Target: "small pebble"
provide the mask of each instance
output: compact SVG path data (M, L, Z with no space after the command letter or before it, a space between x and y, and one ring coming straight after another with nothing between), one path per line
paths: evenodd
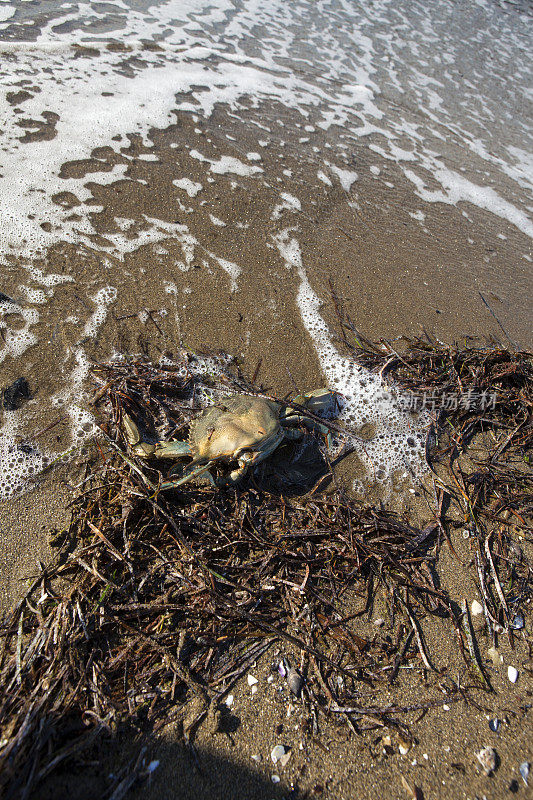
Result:
M256 693L258 689L257 685L252 685L251 688L251 694L253 697Z
M483 772L488 776L492 774L497 766L497 754L493 747L486 747L476 754L477 759L482 768Z
M276 784L279 783L280 783L280 776L276 774L272 774L271 777L272 782Z
M234 696L231 694L229 694L224 701L226 706L229 708L231 707L234 701Z
M524 628L524 618L522 614L518 613L514 617L511 622L511 627L516 630L520 630Z
M254 675L248 674L247 676L247 680L248 684L250 687L258 683L258 679L253 676Z
M251 756L252 760L253 760L257 763L259 763L261 760L261 756L257 754L255 754Z
M489 726L490 730L494 732L498 732L499 729L501 724L498 718L494 718L489 720Z
M385 621L382 617L375 619L373 623L376 627L382 627L385 623Z
M515 684L518 678L518 670L513 666L509 666L507 672L509 681Z
M3 390L3 407L7 410L12 411L16 410L27 400L31 397L31 394L29 386L25 378L21 377L9 386Z
M495 647L490 647L487 652L492 661L494 666L499 666L503 662L503 658Z
M450 706L446 704L443 704L442 708L444 709L442 710L448 711L450 710Z
M280 662L278 667L278 671L281 676L284 677L285 677L287 673L285 668L282 662Z
M471 612L472 616L478 616L482 614L483 612L483 607L479 601L475 600L473 600L471 606Z
M291 668L287 675L287 682L291 691L294 695L298 697L301 691L303 684L303 679L299 672L295 669Z
M147 770L148 774L152 773L158 768L160 764L159 760L154 760L149 763Z
M528 786L528 781L530 769L530 763L526 761L525 761L520 764L519 770L522 778L526 786Z

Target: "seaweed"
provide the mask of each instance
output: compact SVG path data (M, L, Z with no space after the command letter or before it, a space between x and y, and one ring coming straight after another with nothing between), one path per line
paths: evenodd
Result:
M180 717L186 742L203 720L215 732L220 726L220 703L249 665L276 642L282 642L289 657L298 660L298 698L314 731L320 715L340 716L353 731L393 725L412 738L405 717L447 702L470 701L470 687L490 691L466 606L458 610L434 577L441 546L464 528L477 545L475 568L490 637L514 636L512 620L531 594L532 570L518 542L529 538L533 505L532 443L533 365L532 354L469 342L462 348L423 340L370 344L340 314L343 342L355 360L418 398L494 394L495 403L458 404L435 412L426 449L434 483L434 518L421 527L387 509L356 501L337 488L326 495L312 489L299 497L268 491L251 477L239 487L221 490L188 484L172 492L158 492L161 471L126 453L120 423L123 413L134 413L149 434L184 437L190 420L207 401L225 392L263 393L224 356L198 357L184 350L158 366L138 358L95 367L95 403L102 417L101 453L72 506L71 525L57 538L57 560L42 569L0 628L0 786L8 798L28 797L53 770L125 728L136 733L140 748L128 774L111 779L107 797L119 796L143 774L142 757L150 737L171 721ZM476 674L473 684L454 682L434 666L421 623L427 616L459 630L466 662ZM393 685L401 667L414 661L438 681L438 692L429 689L416 705L369 703L368 686ZM379 592L390 607L395 634L362 635L359 621L368 619Z

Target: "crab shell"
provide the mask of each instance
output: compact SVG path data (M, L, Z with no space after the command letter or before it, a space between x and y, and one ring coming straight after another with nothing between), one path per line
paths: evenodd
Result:
M194 463L236 460L242 459L250 464L267 457L280 443L285 436L280 420L280 406L276 403L263 398L247 396L225 397L219 405L209 407L190 424L189 444Z

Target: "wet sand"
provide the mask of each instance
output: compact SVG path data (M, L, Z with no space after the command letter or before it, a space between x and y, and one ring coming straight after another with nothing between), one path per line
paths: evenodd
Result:
M108 283L120 289L97 336L84 342L85 351L94 362L108 359L115 353L144 353L155 360L183 343L193 349L221 349L237 357L248 376L260 365L259 379L272 394L314 388L324 384L320 364L295 302L299 280L295 270L288 269L271 241L284 228L296 226L304 264L311 285L323 302L321 312L333 332L337 330L332 288L359 330L372 339L431 334L447 342L467 336L492 336L533 348L531 324L531 264L520 257L530 246L524 235L500 219L468 206L469 222L454 205L418 203L393 165L377 177L369 171L366 152L354 145L353 160L359 176L348 195L339 184L328 186L317 179L313 155L284 132L285 145L274 139L261 154L261 177L210 173L202 161L192 161L187 148L196 147L210 160L230 154L242 161L247 152L259 149L253 128L217 110L209 122L198 122L183 114L170 129L152 132L153 148L133 139L122 144L128 165L125 179L103 186L91 181L91 169L118 161L117 154L103 149L95 154L98 160L64 165L65 174L84 175L98 209L92 217L97 245L117 232L116 217L143 223L143 215L173 224L185 222L203 246L186 272L175 266L182 257L182 246L170 239L126 253L122 262L110 257L104 265L99 251L60 244L48 252L42 266L76 280L59 286L49 308L43 306L38 342L21 361L5 364L4 385L24 374L34 392L24 411L28 433L43 430L62 413L49 405L61 371L67 371L78 332L57 320L82 311L88 289ZM272 657L266 657L253 673L259 678L259 690L253 700L245 680L235 689L234 730L211 739L201 728L196 739L200 768L170 729L150 755L162 764L138 795L157 799L199 796L268 798L288 796L291 785L299 786L300 796L332 798L409 797L399 774L432 798L503 797L516 778L521 798L527 795L517 771L519 762L532 759L531 693L525 669L515 687L506 678L507 663L526 663L525 638L514 653L502 650L506 662L495 671L496 696L483 696L483 710L461 704L429 713L413 728L420 742L405 756L384 750L378 732L348 738L345 726L332 724L318 735L304 735L298 725L298 707L287 717L287 697L276 692L277 682L265 683ZM1 601L4 609L19 596L37 561L52 558L47 530L65 525L67 504L81 475L79 465L49 471L31 492L0 504L0 528L4 542L0 564ZM475 597L468 544L458 535L454 545L460 557L458 561L444 548L439 573L455 599ZM431 645L437 662L454 674L463 670L451 624L445 640L437 630ZM497 748L502 766L491 779L478 775L473 754L489 743ZM271 783L270 749L279 741L292 747L292 756L278 786ZM67 427L61 422L38 438L41 444L58 451L69 444ZM301 211L272 218L281 188L301 200ZM395 702L417 698L419 675L403 677ZM243 266L235 292L229 278L208 253ZM204 188L193 198L171 184L185 174ZM67 774L49 787L56 797L66 797L73 785ZM87 768L87 786L75 779L78 797L94 796L93 773ZM499 735L488 731L487 713L506 720ZM8 296L17 292L14 268L1 288ZM290 116L288 109L270 109L270 114ZM411 217L424 205L424 222ZM438 690L438 677L428 674L427 681ZM185 209L176 211L177 193ZM214 224L209 215L225 222L225 226ZM138 156L157 155L157 163Z

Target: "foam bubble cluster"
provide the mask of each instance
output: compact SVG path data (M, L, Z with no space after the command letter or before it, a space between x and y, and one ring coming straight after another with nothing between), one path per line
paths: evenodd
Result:
M303 323L314 344L329 388L340 394L341 412L338 419L345 423L348 440L354 447L362 464L365 468L367 480L390 486L396 473L400 471L419 478L427 470L423 459L426 430L430 420L427 414L412 415L405 409L400 390L388 387L380 376L372 373L338 352L331 340L329 329L319 312L321 301L313 290L303 267L299 244L288 228L274 237L280 253L289 267L296 266L300 282L297 298L297 303Z
M18 427L16 412L5 412L3 425L0 431L0 498L6 498L14 495L22 491L29 481L41 472L48 462L48 458L31 445L17 443L16 438Z

